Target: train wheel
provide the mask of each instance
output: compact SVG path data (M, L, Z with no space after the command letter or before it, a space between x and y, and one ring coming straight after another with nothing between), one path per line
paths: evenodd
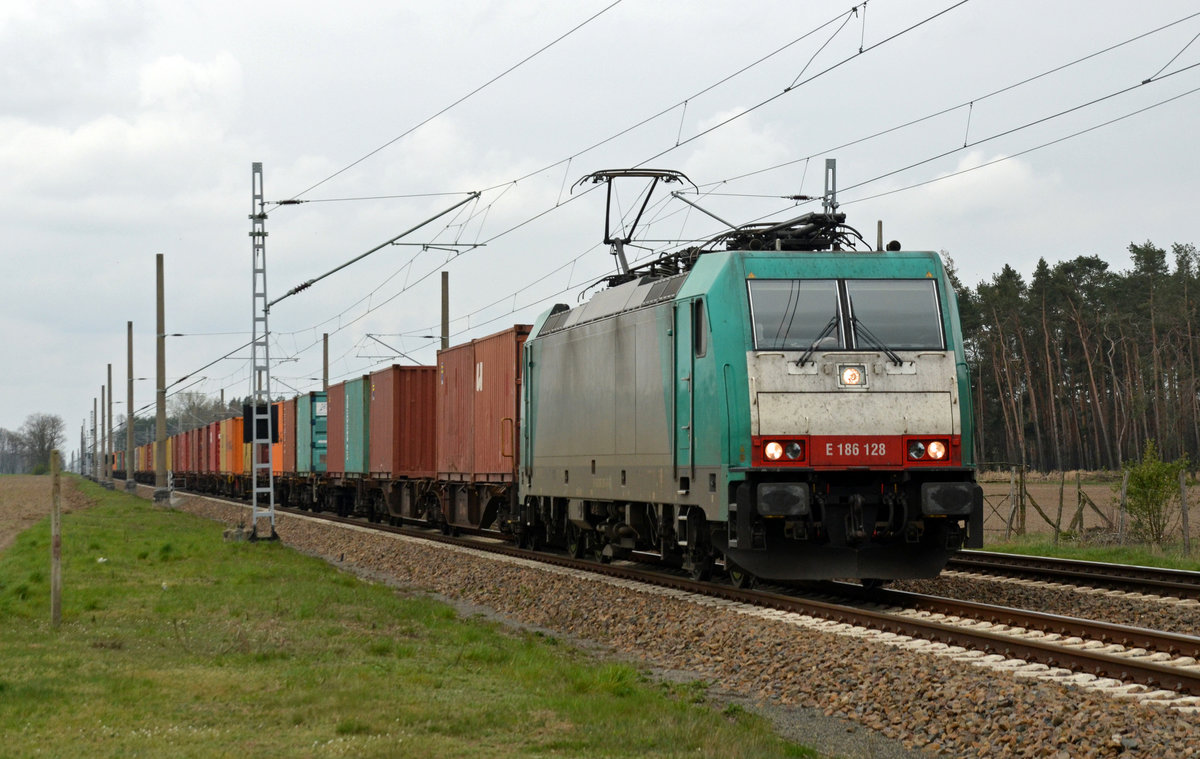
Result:
M684 563L692 580L698 582L706 582L711 579L714 565L712 555L706 552L692 551Z
M730 581L733 586L740 589L752 589L757 583L757 577L730 560L727 559L727 570Z
M582 558L585 552L586 541L581 530L573 524L568 524L566 530L566 548L568 553L572 558L577 559Z
M592 539L590 543L592 558L600 564L610 564L613 557L605 552L605 543L600 539Z

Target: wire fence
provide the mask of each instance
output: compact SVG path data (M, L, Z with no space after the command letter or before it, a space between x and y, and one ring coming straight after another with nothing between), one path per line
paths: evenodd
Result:
M985 540L1008 540L1015 536L1034 534L1052 534L1056 545L1063 540L1102 544L1119 545L1134 542L1127 499L1128 472L1032 472L1017 466L1009 466L1006 471L993 465L989 470L981 471L978 478L984 494L984 518ZM1196 478L1180 472L1177 494L1167 506L1165 517L1168 521L1167 541L1181 541L1185 555L1190 555L1193 534L1188 505L1197 503L1200 493Z

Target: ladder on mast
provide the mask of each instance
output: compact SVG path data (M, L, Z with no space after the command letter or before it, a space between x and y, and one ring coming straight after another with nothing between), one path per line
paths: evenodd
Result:
M246 422L251 424L250 438L252 469L251 474L252 508L251 540L264 539L278 539L275 527L275 508L272 441L274 436L271 413L271 408L267 285L266 281L265 224L266 219L261 162L252 162L252 208L249 217L251 221L253 294L252 305L251 376L251 412ZM269 535L260 537L258 530L260 519L269 519Z

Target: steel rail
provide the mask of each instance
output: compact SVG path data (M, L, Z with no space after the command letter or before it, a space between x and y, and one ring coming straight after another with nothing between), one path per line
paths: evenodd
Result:
M919 594L889 589L866 590L856 585L836 584L836 594L862 602L887 604L908 609L969 619L1071 637L1164 653L1200 660L1200 637L1108 622L1020 609L971 601Z
M1144 593L1153 593L1184 598L1200 598L1200 573L1173 569L1113 564L1048 557L1032 556L976 551L960 551L950 559L946 568L971 572L979 572L1044 580L1053 580L1075 585L1088 585Z

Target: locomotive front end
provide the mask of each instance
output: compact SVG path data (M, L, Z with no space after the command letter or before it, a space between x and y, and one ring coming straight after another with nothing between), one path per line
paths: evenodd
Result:
M746 378L749 449L731 469L726 562L760 578L842 578L889 579L936 576L955 549L978 544L982 526L982 495L973 475L969 385L956 307L936 254L899 252L772 254L742 253L747 325Z

